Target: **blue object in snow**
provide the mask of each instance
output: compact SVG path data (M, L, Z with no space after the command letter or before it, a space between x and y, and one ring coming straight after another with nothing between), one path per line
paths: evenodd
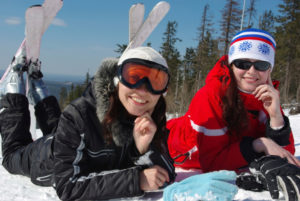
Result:
M232 171L227 171L223 170L221 171L217 171L203 174L195 175L185 179L180 182L176 182L164 189L163 198L164 201L174 201L187 200L191 201L195 200L210 201L214 200L219 201L231 201L234 197L238 190L237 186L233 182L235 183L236 177L236 173Z

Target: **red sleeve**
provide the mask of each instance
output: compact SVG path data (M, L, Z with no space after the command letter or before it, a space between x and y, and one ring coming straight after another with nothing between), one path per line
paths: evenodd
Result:
M285 149L290 152L290 153L294 155L295 153L295 147L293 135L292 131L291 131L289 139L290 144L286 146L284 146L284 150Z

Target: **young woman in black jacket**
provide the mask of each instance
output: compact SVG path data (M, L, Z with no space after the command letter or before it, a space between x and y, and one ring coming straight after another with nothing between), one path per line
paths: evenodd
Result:
M139 47L125 51L119 60L115 59L106 59L102 64L82 96L71 103L61 114L56 100L53 96L49 96L41 79L40 73L33 70L27 72L35 72L30 75L30 88L27 97L35 105L36 117L44 136L34 142L29 131L30 119L28 108L28 101L22 90L22 68L13 68L8 77L15 77L18 79L10 79L2 89L0 120L0 125L2 140L3 165L10 173L29 176L34 184L45 186L53 185L61 200L98 200L125 197L142 196L144 191L157 189L174 180L175 174L172 160L169 155L166 144L166 140L168 132L165 127L166 123L166 105L163 95L166 91L169 80L168 66L165 60L160 54L150 47ZM21 61L17 59L12 65L18 66L16 62ZM23 51L20 56L25 56ZM29 69L34 67L30 64Z

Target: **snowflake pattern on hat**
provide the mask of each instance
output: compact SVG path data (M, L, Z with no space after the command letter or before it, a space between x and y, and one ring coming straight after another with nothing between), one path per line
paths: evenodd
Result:
M249 51L252 47L252 43L248 41L246 41L242 42L239 46L239 50L243 52Z
M235 50L234 46L231 46L229 51L229 55L232 55L233 54Z
M270 53L270 47L267 45L263 43L260 43L258 46L258 51L265 55L269 55Z

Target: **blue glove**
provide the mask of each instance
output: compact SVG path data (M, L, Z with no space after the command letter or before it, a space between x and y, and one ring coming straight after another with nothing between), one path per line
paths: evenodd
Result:
M227 171L223 170L204 174L195 175L183 180L180 182L176 182L170 185L164 189L163 196L164 201L189 200L199 200L206 201L210 200L227 201L231 201L234 197L238 190L236 185L228 182L236 181L236 173L232 171Z

